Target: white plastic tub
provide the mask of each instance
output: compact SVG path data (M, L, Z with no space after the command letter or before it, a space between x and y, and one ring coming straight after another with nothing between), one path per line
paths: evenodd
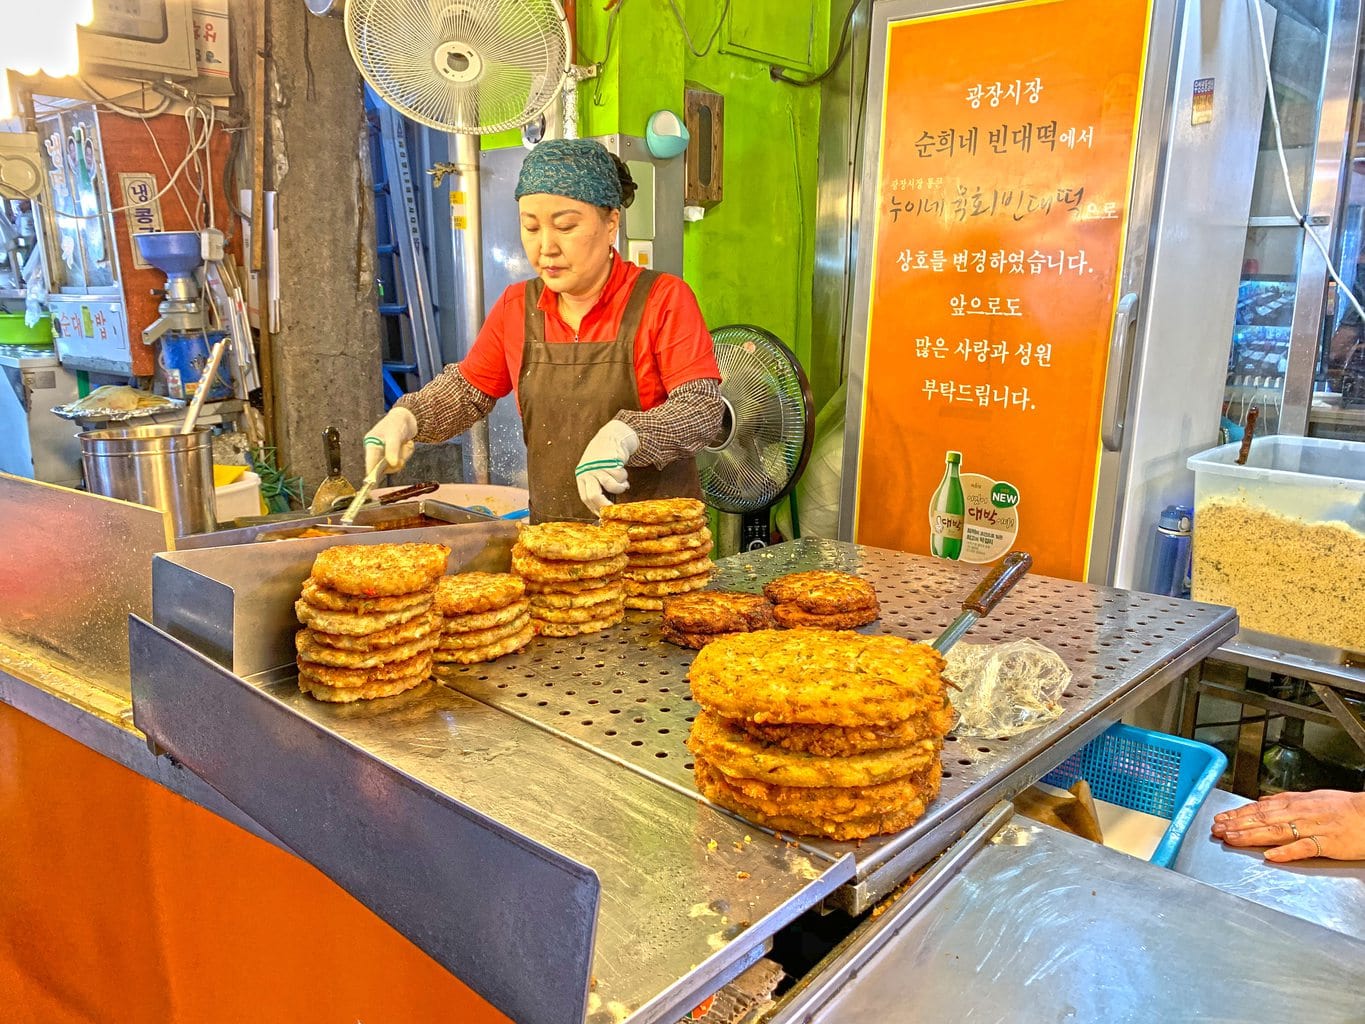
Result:
M241 517L261 515L260 477L249 469L236 482L215 488L214 495L216 517L219 523L224 523Z
M1236 607L1243 629L1358 652L1365 651L1365 443L1271 435L1254 440L1246 466L1235 465L1240 445L1230 444L1190 457L1188 465L1196 474L1192 596L1196 600Z

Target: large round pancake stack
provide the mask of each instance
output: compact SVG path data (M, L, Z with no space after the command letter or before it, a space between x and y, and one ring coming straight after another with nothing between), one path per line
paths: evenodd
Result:
M706 524L706 507L700 500L688 498L637 501L605 506L599 514L604 524L621 524L629 536L628 563L622 575L625 582L627 609L661 611L665 598L705 588L715 570L709 555L712 549L712 536Z
M664 639L679 646L699 649L725 636L739 633L776 628L772 604L763 595L704 590L664 599L662 631Z
M488 662L521 649L535 636L523 582L514 575L503 573L469 572L441 578L436 587L435 609L441 618L441 636L432 656L438 670L447 665L464 665Z
M512 553L512 569L524 582L529 601L530 618L538 635L568 637L598 632L621 622L624 616L621 572L626 566L627 532L618 526L564 522L554 522L523 527Z
M304 628L296 636L299 689L322 701L345 702L395 695L423 683L432 673L432 650L440 637L440 620L434 608L435 588L445 571L450 548L441 544L336 545L319 553L294 609Z
M709 644L697 655L689 673L693 696L701 706L688 739L699 791L711 801L779 832L847 840L900 831L915 822L938 793L941 779L940 751L953 719L941 675L944 660L932 647L897 638L799 627L790 631L737 634Z
M817 570L787 575L772 581L764 589L764 593L774 604L774 614L779 624L787 628L810 627L829 629L852 629L875 621L880 613L876 592L872 584L852 574L830 570Z

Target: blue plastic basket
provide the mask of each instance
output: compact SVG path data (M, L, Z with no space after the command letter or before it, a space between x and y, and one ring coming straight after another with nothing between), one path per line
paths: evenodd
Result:
M1096 799L1170 820L1170 824L1149 861L1159 867L1170 867L1178 853L1185 834L1211 790L1215 787L1227 764L1226 755L1206 744L1118 723L1078 751L1042 780L1045 784L1068 790L1078 779L1085 779Z

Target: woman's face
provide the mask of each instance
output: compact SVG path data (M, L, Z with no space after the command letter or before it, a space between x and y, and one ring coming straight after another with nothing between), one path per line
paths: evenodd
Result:
M547 288L556 293L573 297L589 295L601 286L607 275L611 248L616 241L620 211L603 212L602 208L570 198L547 194L533 194L519 198L521 240L528 259Z

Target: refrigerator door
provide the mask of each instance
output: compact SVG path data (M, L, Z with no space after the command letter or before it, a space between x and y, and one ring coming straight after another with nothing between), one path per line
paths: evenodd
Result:
M1110 417L1120 417L1121 430L1107 429L1101 460L1089 580L1143 590L1150 576L1157 518L1166 504L1193 504L1193 479L1185 464L1189 456L1218 443L1219 407L1227 372L1227 340L1232 334L1261 129L1266 84L1254 17L1247 0L1187 0L1162 173L1157 190L1149 252L1131 257L1146 262L1147 274L1135 326L1126 399L1111 377L1110 392L1120 394ZM1267 35L1273 33L1275 10L1263 3Z
M986 563L1015 547L1031 551L1042 574L1081 580L1089 572L1102 433L1110 447L1122 447L1127 407L1125 383L1143 309L1156 184L1160 181L1184 4L1179 0L1065 0L1036 4L949 0L893 0L873 7L864 167L874 170L861 205L840 534L867 544Z

